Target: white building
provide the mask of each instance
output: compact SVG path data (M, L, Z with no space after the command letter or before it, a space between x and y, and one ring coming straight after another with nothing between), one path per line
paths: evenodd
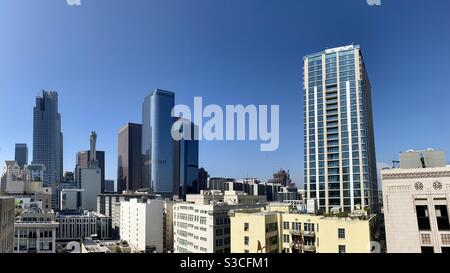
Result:
M252 208L265 206L267 203L264 196L256 196L248 195L242 192L232 191L226 191L223 193L219 190L214 190L210 191L203 191L199 194L188 194L185 202L174 204L174 252L179 253L230 253L230 220L228 214L231 209L238 208Z
M131 199L128 201L121 201L120 208L120 238L128 242L135 252L150 252L155 251L159 253L163 252L163 227L164 223L163 216L163 201L155 199L144 202L139 202L138 199Z
M56 220L59 224L59 225L56 231L57 239L62 241L79 240L83 240L86 238L95 237L99 239L111 239L111 217L85 210L86 211L63 211L56 213Z
M445 166L445 160L442 160L442 153L433 154L429 151L409 151L401 156L401 161L405 158L406 162L400 162L401 168L385 169L381 171L382 183L387 252L392 253L419 253L423 252L450 253L450 224L449 220L450 190L450 166Z
M20 218L15 223L14 228L15 232L14 251L16 253L55 253L56 245L56 229L59 225L55 220L53 210L45 210L35 207L31 207L21 213Z

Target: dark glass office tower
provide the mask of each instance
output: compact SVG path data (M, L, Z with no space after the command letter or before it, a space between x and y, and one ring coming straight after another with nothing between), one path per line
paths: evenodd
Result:
M304 103L305 161L305 187L308 198L316 198L319 202L319 208L327 212L332 208L337 208L349 212L353 211L356 205L369 206L374 212L378 212L378 187L372 114L371 87L361 51L359 46L350 45L331 49L304 57Z
M33 164L45 164L44 180L45 186L53 186L62 179L63 171L63 136L61 132L61 117L58 111L58 93L53 91L42 91L36 98L36 106L34 107L33 120Z
M128 123L119 131L118 140L118 159L117 182L117 192L122 193L123 190L130 190L134 191L143 188L142 183L142 159L141 155L142 147L142 124Z
M96 159L98 163L98 168L102 169L101 170L101 193L105 193L105 152L103 151L96 151ZM77 153L76 158L76 162L77 166L79 169L83 169L90 168L89 159L90 161L90 151L81 151Z
M142 106L142 147L143 169L143 187L152 189L156 193L169 197L173 196L173 139L171 133L171 129L173 122L171 114L175 102L175 93L158 89L146 96Z
M15 144L15 160L22 169L23 169L24 165L27 165L28 163L28 149L27 144L19 143L17 144Z
M178 140L174 140L174 187L173 185L174 196L184 199L186 194L199 193L199 171L198 167L199 155L199 141L194 139L194 135L198 135L199 127L195 125L191 122L185 119L174 118L174 121L178 120L184 124L180 129L179 133L186 136L184 139ZM185 126L189 126L189 130L185 132Z

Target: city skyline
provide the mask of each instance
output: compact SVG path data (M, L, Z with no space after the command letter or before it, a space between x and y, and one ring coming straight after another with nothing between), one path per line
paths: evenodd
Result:
M341 26L329 25L316 40L309 42L316 28L303 27L311 17L304 12L317 6L313 2L291 3L292 10L269 3L259 5L262 13L270 14L270 24L263 24L263 16L258 14L249 19L245 19L253 5L243 3L237 13L238 23L230 22L225 27L226 17L238 6L236 1L227 6L219 5L222 13L217 18L207 17L211 22L210 26L202 26L204 16L194 20L196 12L188 16L181 11L186 6L180 2L164 5L154 4L163 16L172 10L179 15L181 21L163 26L166 32L174 31L173 36L167 36L149 25L160 17L148 20L149 4L142 2L124 6L123 1L111 1L110 11L102 10L102 5L86 2L78 10L43 0L40 4L27 4L28 13L14 18L13 22L22 16L35 16L39 13L52 14L74 33L72 39L86 38L72 46L65 42L58 42L58 49L43 41L34 51L29 48L30 40L38 37L31 34L41 27L48 27L43 34L49 38L66 37L61 26L49 25L51 20L44 19L33 26L17 22L17 35L7 29L2 29L11 42L0 46L0 56L3 61L0 65L0 89L3 97L11 98L17 95L17 100L1 100L0 114L7 117L6 126L20 124L21 128L0 136L0 161L14 159L14 143L27 143L32 150L32 106L36 93L43 88L59 92L59 111L62 116L62 130L64 134L64 171L74 170L77 151L86 150L85 136L95 129L99 134L99 149L106 152L106 178L116 179L117 167L117 132L124 123L131 122L140 123L140 105L143 99L153 88L164 88L175 91L177 98L176 103L190 104L194 95L202 95L207 103L228 104L268 104L279 103L281 112L280 150L272 153L261 153L254 142L201 142L199 166L204 167L211 175L240 178L248 176L266 180L279 168L289 169L293 179L298 185L303 179L303 148L299 139L303 135L302 110L301 58L305 54L353 42L361 45L373 87L375 136L378 161L388 163L403 149L429 147L450 150L448 127L442 125L449 110L444 105L446 94L449 52L445 49L449 43L448 37L442 37L437 30L414 37L413 29L448 25L448 20L435 16L449 8L447 1L431 5L415 3L384 3L380 9L375 9L360 1L345 3L331 3L323 11L331 17L324 22L340 19ZM158 37L163 40L146 50L149 38L143 40L144 47L138 47L137 54L130 53L134 47L126 43L118 43L109 49L101 42L104 52L94 48L92 35L105 32L105 40L112 43L124 35L132 40L141 37ZM25 4L19 4L13 9L7 1L0 5L0 25L7 25L3 20L11 19L7 13L25 9ZM76 22L79 13L98 14L104 24L91 28L89 22ZM129 19L122 27L111 21L120 7L137 20ZM351 27L354 20L370 20L355 29L336 34L340 28ZM212 12L219 6L202 2L202 12ZM136 73L125 77L122 70L112 68L116 63ZM341 18L332 12L334 8L351 15L351 19ZM408 15L394 13L402 5L412 9ZM181 48L169 45L184 39L193 40ZM413 18L432 18L436 20L419 25ZM220 153L221 159L236 163L224 167L215 155ZM53 53L48 66L41 67L40 62ZM100 65L90 68L90 58L99 61ZM411 35L408 46L404 46L403 35ZM233 38L237 39L239 45L224 43ZM129 53L128 57L116 54L122 49ZM385 43L370 44L381 38L387 39ZM10 56L21 56L22 52L28 52L14 62ZM141 27L139 19L144 21L149 30ZM106 57L111 55L117 59L112 62ZM52 65L63 71L56 74ZM188 70L196 60L201 63ZM219 56L220 50L225 54L208 60L210 56ZM255 96L255 90L261 90L261 96ZM249 34L255 43L244 38ZM136 32L124 33L136 27ZM121 35L113 34L117 27ZM102 106L93 111L93 105ZM428 96L422 98L423 89ZM285 90L282 97L278 90ZM222 37L215 34L221 30ZM353 12L346 11L350 6ZM253 164L247 164L251 158Z

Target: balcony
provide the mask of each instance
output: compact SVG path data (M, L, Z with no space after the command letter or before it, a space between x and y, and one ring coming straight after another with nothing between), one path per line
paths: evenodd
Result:
M316 247L313 245L305 245L303 246L304 252L314 252L316 251Z
M303 235L309 237L314 237L315 235L315 231L303 231Z
M296 230L292 229L288 232L290 232L290 234L299 236L302 235L302 231L300 230Z

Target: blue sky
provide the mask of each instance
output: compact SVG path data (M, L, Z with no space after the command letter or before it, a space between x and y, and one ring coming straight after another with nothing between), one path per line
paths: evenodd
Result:
M443 149L450 153L450 76L450 16L450 0L382 0L382 7L370 6L363 0L83 0L80 7L70 7L62 0L1 0L0 5L0 115L2 121L0 135L0 162L14 157L14 142L26 142L29 146L29 159L32 159L32 111L36 96L41 89L59 91L64 139L64 170L73 170L76 151L88 149L90 130L96 130L98 135L98 148L106 151L106 178L116 178L117 132L126 122L140 122L142 100L154 87L176 91L176 103L192 105L194 96L202 96L204 104L280 104L280 148L275 152L259 152L259 142L200 142L200 162L213 176L269 178L274 170L281 168L289 169L295 182L301 183L303 170L303 132L302 63L303 55L329 48L353 43L361 45L372 85L377 162L391 162L402 150L432 147Z

